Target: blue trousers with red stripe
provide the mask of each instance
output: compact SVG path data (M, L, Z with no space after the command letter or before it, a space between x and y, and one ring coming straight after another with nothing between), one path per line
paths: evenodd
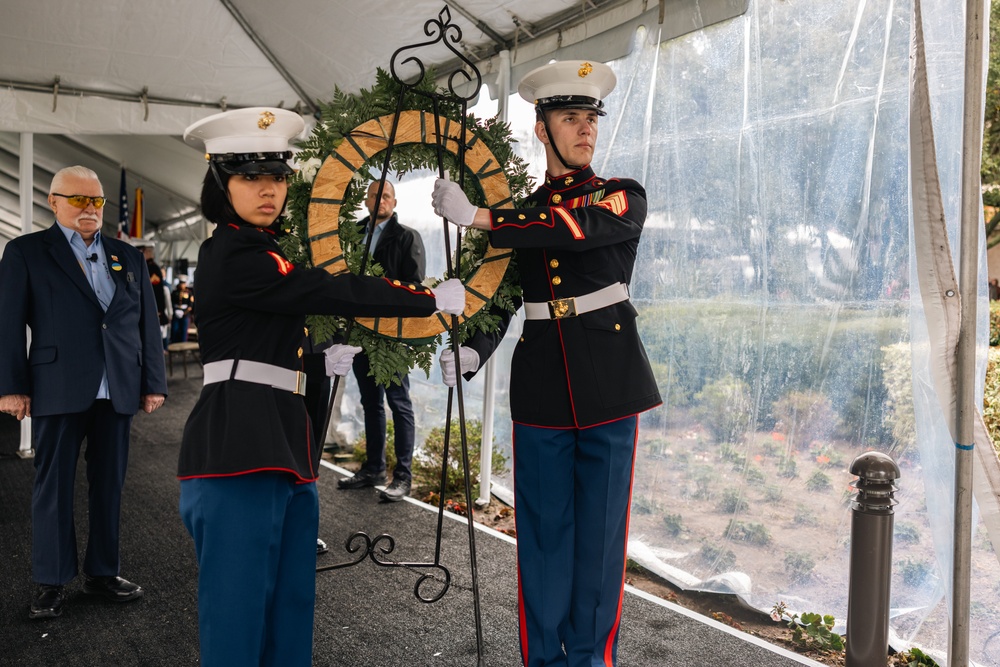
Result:
M256 473L225 477L181 480L180 516L194 539L199 568L199 634L202 666L311 667L315 592L316 541L318 529L318 497L315 483L298 484L291 475L276 473Z
M626 547L638 417L633 416L585 429L553 429L514 424L514 481L517 540L520 635L522 660L525 667L610 667L616 664L626 560Z

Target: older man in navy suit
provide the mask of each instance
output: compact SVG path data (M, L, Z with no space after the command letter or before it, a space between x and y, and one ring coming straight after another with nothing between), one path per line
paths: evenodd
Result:
M48 198L57 222L45 231L26 235L9 242L0 261L0 409L21 419L31 415L36 474L32 502L33 538L32 552L33 580L39 585L30 605L29 618L59 617L67 597L65 587L78 573L73 504L76 465L83 441L87 441L85 456L89 486L89 532L85 559L83 592L119 603L141 598L143 589L119 576L119 522L121 493L124 482L132 417L140 408L149 414L162 405L167 392L155 299L144 258L132 245L100 234L105 197L95 172L75 165L55 174ZM31 328L30 350L25 333Z

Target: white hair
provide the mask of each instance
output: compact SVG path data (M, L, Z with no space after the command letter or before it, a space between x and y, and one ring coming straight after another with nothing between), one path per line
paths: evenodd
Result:
M91 169L78 165L64 168L58 171L53 177L49 190L49 194L59 191L67 178L72 177L83 179L94 180L100 182L98 175Z

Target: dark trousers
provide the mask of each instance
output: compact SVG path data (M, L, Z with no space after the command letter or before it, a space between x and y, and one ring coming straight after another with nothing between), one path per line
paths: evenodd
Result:
M634 416L584 429L559 429L514 425L514 481L517 539L520 638L523 664L529 667L615 665L625 573L628 524L638 419Z
M170 336L169 338L171 343L178 342L188 342L188 331L190 323L190 316L186 316L181 318L174 318L171 322Z
M267 667L310 667L312 663L315 588L316 546L319 510L316 483L299 484L292 476L278 473L253 473L229 477L182 479L179 507L183 523L194 540L198 564L198 601L200 654L202 667L254 666Z
M88 484L88 506L89 528L83 571L91 576L113 576L119 574L119 528L121 496L127 466L129 435L132 416L115 413L110 400L95 400L87 411L80 413L32 417L35 476L32 500L32 564L34 581L41 584L64 585L78 574L78 563L73 504L77 463L83 440L88 441L84 454Z
M367 356L359 354L354 357L353 371L358 384L364 415L367 458L364 468L370 473L380 473L386 469L385 455L386 419L383 399L388 402L393 419L396 464L393 473L393 479L412 479L411 467L415 436L415 424L412 404L409 394L409 381L406 375L400 376L401 384L392 383L389 387L379 386L369 374L370 365Z

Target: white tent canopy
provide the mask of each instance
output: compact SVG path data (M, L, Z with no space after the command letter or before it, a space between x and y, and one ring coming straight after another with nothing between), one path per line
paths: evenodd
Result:
M256 0L114 0L97 4L58 0L35 2L17 0L5 4L4 20L0 26L0 234L0 242L19 233L18 175L19 133L53 135L35 138L34 224L49 224L44 195L53 172L68 164L85 163L98 171L107 193L115 194L122 164L127 168L129 188L144 186L147 230L182 223L173 238L200 237L200 226L186 231L184 223L195 224L203 161L177 139L186 125L223 108L277 105L314 115L337 87L350 93L373 84L376 68L387 68L395 49L427 40L421 27L447 7L441 0L416 0L408 3L305 0L270 4ZM452 22L462 29L462 47L492 83L497 52L510 50L514 74L547 60L559 49L569 58L584 50L591 59L610 60L626 53L637 25L663 23L663 40L746 12L747 0L645 0L547 0L465 0L447 5ZM419 53L422 61L444 73L454 70L459 58L439 44L436 51ZM118 218L114 197L105 216L107 222Z

